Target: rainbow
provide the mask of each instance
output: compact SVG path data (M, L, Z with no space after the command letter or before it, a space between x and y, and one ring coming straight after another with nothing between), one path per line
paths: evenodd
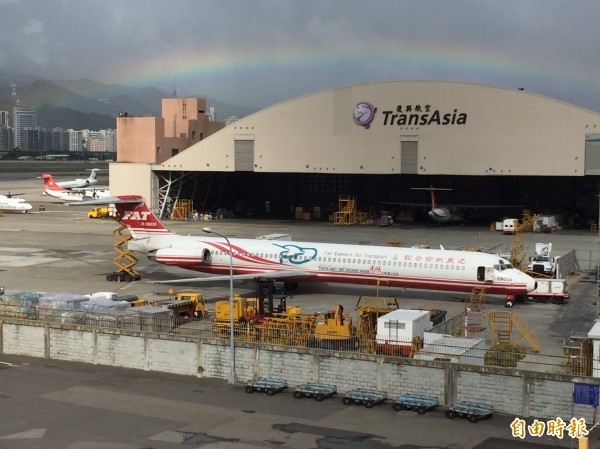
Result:
M500 87L516 88L525 85L526 90L552 96L549 86L560 92L570 89L596 89L595 73L585 71L576 65L558 65L550 58L538 61L534 58L518 58L513 49L499 48L493 49L464 44L433 43L423 42L417 45L394 42L366 42L359 44L350 42L341 49L325 44L305 44L271 43L245 48L242 42L239 47L215 48L157 54L152 58L129 60L121 66L115 65L99 82L142 87L154 86L168 92L179 86L199 86L192 92L177 92L184 95L196 95L219 96L209 91L216 86L238 85L245 82L253 87L264 81L266 92L275 72L285 86L289 85L290 97L281 100L287 100L321 90L382 81L413 80L435 80L469 82ZM312 88L299 80L312 79ZM98 91L87 95L101 97L102 93Z

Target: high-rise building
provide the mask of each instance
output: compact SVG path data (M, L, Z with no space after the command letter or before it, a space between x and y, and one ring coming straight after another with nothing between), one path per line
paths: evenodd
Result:
M68 129L69 137L69 151L74 152L81 152L83 148L83 142L82 131L78 130Z
M28 107L15 107L13 110L14 132L15 142L14 147L22 148L23 140L22 131L29 129L35 129L37 126L37 117L35 112L32 108Z
M9 112L7 111L0 110L0 128L5 128L10 126L9 119Z
M13 129L9 127L0 127L0 152L13 151L14 137Z

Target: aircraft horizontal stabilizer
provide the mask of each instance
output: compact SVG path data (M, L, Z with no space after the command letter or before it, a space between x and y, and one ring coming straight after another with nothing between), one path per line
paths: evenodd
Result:
M316 274L303 271L297 271L267 271L259 273L234 275L233 280L248 280L260 277L265 277L277 280L297 280L302 279L304 280L316 277ZM220 275L216 276L211 276L159 281L150 281L150 283L181 283L202 282L223 281L231 279L231 275Z

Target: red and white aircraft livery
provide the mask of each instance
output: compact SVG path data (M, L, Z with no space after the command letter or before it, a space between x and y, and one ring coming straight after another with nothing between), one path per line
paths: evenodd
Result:
M296 289L298 282L327 282L378 285L408 288L463 292L471 292L474 287L484 287L489 294L513 295L523 295L535 289L537 281L515 268L505 259L497 255L477 252L342 244L231 238L230 242L233 253L233 265L234 279L251 279L260 275L285 282L286 290ZM127 242L129 250L143 253L158 263L216 275L212 277L200 277L160 282L171 283L184 283L217 280L229 280L230 260L229 246L222 237L186 236L177 235L166 229L145 203L140 195L114 197L107 200L95 200L71 205L92 205L114 203L122 222L130 231L132 239Z
M44 194L52 197L60 199L64 201L82 201L84 195L61 187L55 182L50 174L45 173L40 176L44 180L45 189Z

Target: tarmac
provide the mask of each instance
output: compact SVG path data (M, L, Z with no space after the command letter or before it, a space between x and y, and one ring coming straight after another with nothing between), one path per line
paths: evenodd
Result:
M175 448L179 447L230 448L277 447L288 448L417 448L421 447L460 448L529 447L542 443L558 447L571 447L572 441L542 438L523 441L512 438L509 425L513 417L496 416L491 420L474 425L465 420L447 420L441 412L423 416L408 412L394 412L386 406L368 410L358 406L346 407L334 400L323 403L294 399L288 393L277 396L249 395L220 381L166 375L13 356L0 356L0 448ZM86 293L108 291L141 297L167 295L167 290L199 289L211 302L228 297L229 282L193 284L156 284L151 281L193 277L196 273L162 266L141 257L136 269L143 275L141 281L129 283L106 282L106 274L116 269L113 263L116 221L86 218L86 207L70 207L42 195L42 182L32 173L0 176L0 193L19 193L33 205L33 213L0 216L0 284L7 292L22 291ZM281 220L227 219L206 222L164 222L174 233L200 235L205 225L229 237L253 237L275 233L290 234L293 240L380 244L399 239L403 246L422 244L455 248L463 246L487 248L509 247L512 238L479 226L438 226L432 223L401 223L388 228L367 225L337 226L327 222ZM361 296L396 297L401 307L445 309L451 317L467 308L470 295L346 285L305 283L288 300L288 305L300 305L304 313L323 312L339 304L351 312ZM512 309L531 329L544 350L561 352L563 342L574 331L589 331L597 316L596 283L575 282L579 277L570 278L571 300L565 306L549 303L519 304ZM552 242L555 256L577 249L599 248L598 236L585 230L561 231L541 236L525 233L525 252L532 255L535 242ZM504 298L488 296L485 310L504 310ZM234 293L253 296L254 285L235 282ZM600 442L594 436L589 447L600 447Z

